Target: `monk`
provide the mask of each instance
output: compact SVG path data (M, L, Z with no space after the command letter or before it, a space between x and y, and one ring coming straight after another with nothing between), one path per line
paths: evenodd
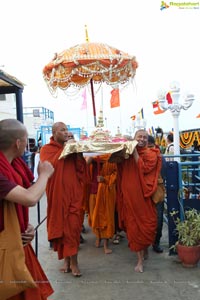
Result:
M57 252L59 260L64 259L64 265L60 270L65 273L72 272L72 276L79 277L82 275L78 265L78 251L80 243L80 238L83 220L81 212L82 208L84 183L86 168L86 163L81 153L74 153L69 155L64 159L59 159L60 156L66 143L74 140L68 140L68 130L65 124L61 122L55 122L52 127L52 135L49 143L43 146L40 151L40 160L42 161L47 160L53 164L55 171L53 175L48 181L46 190L47 198L47 225L48 239L51 243L54 250Z
M26 149L28 133L25 126L17 120L13 119L0 120L0 234L4 227L4 222L3 209L5 201L13 202L15 206L20 227L26 265L32 277L37 283L37 288L29 288L17 295L8 299L11 300L28 300L32 299L43 300L47 299L53 292L53 290L35 254L31 245L31 242L34 237L34 228L29 222L29 217L28 206L34 206L39 201L45 191L47 182L54 170L51 164L47 161L39 164L38 171L38 178L32 186L33 178L32 173L21 157Z
M96 247L99 247L102 239L104 242L104 254L111 254L112 250L108 246L109 239L113 237L115 230L115 223L114 216L115 212L116 192L117 164L108 162L110 155L106 154L101 156L93 157L91 167L91 185L89 201L89 212L88 216L89 224L93 231L96 236Z
M130 155L128 159L122 159L120 162L120 174L118 181L121 198L119 208L120 210L119 215L121 219L119 221L120 226L124 226L124 231L126 232L130 250L137 253L137 263L135 267L135 272L143 272L143 268L144 250L153 243L155 238L157 225L157 218L155 205L151 199L151 195L155 192L157 185L157 181L161 166L161 160L160 151L157 149L150 149L147 147L148 143L148 134L144 129L140 129L135 134L134 138L138 143L132 155ZM114 161L119 162L119 153L111 155L110 162Z

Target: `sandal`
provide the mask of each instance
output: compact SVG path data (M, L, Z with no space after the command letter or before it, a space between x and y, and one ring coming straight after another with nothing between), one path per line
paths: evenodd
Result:
M118 245L121 239L121 236L118 234L116 234L112 242L113 244Z

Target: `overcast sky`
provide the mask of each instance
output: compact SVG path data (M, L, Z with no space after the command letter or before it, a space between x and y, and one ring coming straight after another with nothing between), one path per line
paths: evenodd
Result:
M55 111L55 121L62 121L74 127L92 127L91 112L80 110L82 98L73 100L60 91L58 98L53 98L48 89L42 75L42 69L53 57L55 52L60 52L77 44L85 42L85 32L84 25L87 24L90 42L101 42L117 48L132 55L136 56L139 66L136 73L134 84L130 86L121 93L121 108L111 109L109 105L111 88L105 87L96 96L97 116L101 103L101 98L103 93L104 116L107 120L105 124L113 130L120 126L122 132L126 132L132 124L129 116L136 114L139 109L143 107L144 111L144 116L147 121L147 128L160 126L166 131L173 127L173 120L170 110L161 115L153 115L152 102L156 100L159 89L168 89L171 82L175 80L180 83L182 98L188 92L194 93L196 99L192 107L186 111L182 110L179 119L179 126L180 130L200 127L200 119L195 118L200 112L200 47L199 43L200 9L181 9L172 6L160 11L161 1L109 0L76 0L72 1L60 0L55 1L51 0L34 1L20 0L8 0L1 3L1 32L0 65L4 65L3 70L15 76L26 85L24 90L23 97L24 106L43 106ZM90 103L90 96L88 91L87 100Z

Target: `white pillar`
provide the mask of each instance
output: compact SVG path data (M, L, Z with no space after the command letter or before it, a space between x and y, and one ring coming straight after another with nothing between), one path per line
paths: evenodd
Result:
M180 149L179 134L179 113L175 112L173 113L172 114L173 120L174 136L174 155L180 155Z

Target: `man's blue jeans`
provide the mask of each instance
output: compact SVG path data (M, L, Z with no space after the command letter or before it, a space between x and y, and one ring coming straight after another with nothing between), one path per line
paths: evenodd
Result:
M164 205L164 201L162 202L160 202L156 204L157 216L157 233L155 239L154 245L158 245L160 244L160 240L162 236L163 220Z

